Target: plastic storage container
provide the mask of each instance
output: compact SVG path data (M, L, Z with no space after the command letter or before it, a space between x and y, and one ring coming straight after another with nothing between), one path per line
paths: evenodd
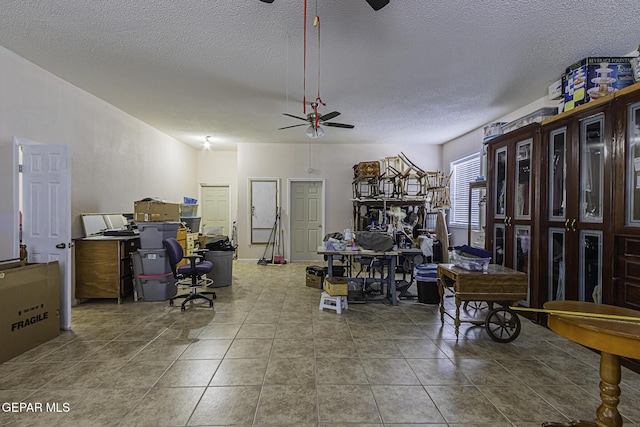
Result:
M487 271L491 258L482 258L465 256L464 254L459 254L454 251L450 251L450 257L451 263L458 267L468 270L473 271Z
M183 217L181 216L180 220L185 223L185 224L190 231L190 232L199 233L200 227L201 217Z
M183 217L193 217L197 215L197 211L198 205L196 204L186 204L182 203L180 207L180 212L181 210L180 216Z
M140 256L142 265L142 271L141 275L155 275L171 273L171 268L168 255L166 249L139 249L138 252Z
M157 277L147 278L139 277L142 293L142 298L146 301L164 301L176 295L177 291L176 280L171 273L163 277Z
M141 249L164 249L162 242L164 239L172 237L176 238L178 229L180 224L179 222L138 222L137 224L139 231Z
M233 257L234 251L210 251L205 253L205 259L213 263L213 267L211 272L207 273L207 277L213 279L212 287L221 287L230 286L232 283L232 277Z

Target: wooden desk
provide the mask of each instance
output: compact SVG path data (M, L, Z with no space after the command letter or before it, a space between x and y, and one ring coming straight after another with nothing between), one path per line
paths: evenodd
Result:
M317 252L319 254L327 256L328 268L328 274L331 278L333 266L333 256L342 256L353 257L357 256L379 258L384 259L386 264L388 265L387 277L380 280L387 283L392 305L396 306L398 304L397 297L395 276L396 264L396 258L400 253L396 251L378 252L367 250L360 250L330 251L321 246L319 246Z
M527 298L528 278L527 274L495 264L489 264L487 272L466 270L451 264L438 264L438 285L440 297L440 306L441 322L444 322L444 314L448 315L454 319L456 337L459 333L460 319L460 306L463 301L493 301L498 302L502 301L512 303ZM446 313L444 306L445 278L449 279L453 282L452 289L455 299L456 312L454 317Z
M133 291L133 277L130 254L140 248L140 239L136 236L102 236L79 239L75 240L76 298L117 298L119 304L123 297Z
M620 389L619 384L621 379L620 356L640 359L640 312L625 308L595 303L574 301L551 301L544 304L545 309L637 317L639 321L635 322L610 319L549 314L548 319L548 327L559 335L577 343L601 352L600 367L600 387L601 405L597 408L595 422L587 421L572 421L568 423L560 423L548 422L542 425L548 427L567 427L571 426L584 427L619 427L624 424L617 408L619 401Z

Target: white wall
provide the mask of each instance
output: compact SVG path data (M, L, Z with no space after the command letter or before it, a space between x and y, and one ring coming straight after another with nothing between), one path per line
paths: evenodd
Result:
M326 198L325 202L326 216L325 232L341 231L351 226L353 213L352 198L353 165L365 161L381 160L386 157L398 155L401 151L422 169L429 171L437 171L440 167L440 146L426 145L422 146L382 145L332 144L323 144L321 139L310 142L303 140L298 144L266 144L252 143L238 144L238 221L239 259L258 259L263 255L264 245L249 245L249 231L248 178L280 178L281 190L280 199L283 209L282 223L285 230L285 251L290 247L288 230L289 216L287 178L301 178L315 180L325 180L326 186L325 190ZM311 174L306 172L307 168L312 168Z
M66 144L70 146L72 161L72 237L80 237L83 233L79 214L85 212L133 212L133 201L152 196L175 201L182 200L183 195L197 194L196 150L185 145L31 63L0 46L0 142L12 143L13 135L42 143Z

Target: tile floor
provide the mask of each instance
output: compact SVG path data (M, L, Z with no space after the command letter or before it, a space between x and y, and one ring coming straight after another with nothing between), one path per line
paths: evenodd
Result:
M114 301L91 301L73 308L73 329L0 366L0 402L42 403L42 412L18 413L0 411L0 426L212 426L221 425L258 426L380 426L533 427L549 420L593 419L598 400L598 355L524 319L521 335L510 344L493 343L482 327L464 326L457 341L449 318L443 326L436 306L402 300L397 308L382 304L352 304L344 314L318 310L320 290L305 287L305 264L262 266L247 262L234 262L233 286L216 289L218 297L213 310L203 303L183 311L164 302L126 302L118 306ZM623 368L620 409L626 426L640 425L640 375Z

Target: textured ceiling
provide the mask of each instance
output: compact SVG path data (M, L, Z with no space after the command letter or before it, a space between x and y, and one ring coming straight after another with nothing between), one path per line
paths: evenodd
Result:
M638 0L596 1L521 0L453 1L396 0L376 13L364 0L309 0L307 46L307 100L315 99L318 88L318 57L320 62L320 88L324 113L336 110L343 113L332 121L356 125L354 130L327 128L321 143L388 143L441 144L546 95L547 86L558 78L566 66L588 55L622 56L634 50L638 43ZM231 147L240 142L307 142L304 126L280 131L276 128L302 123L281 113L302 115L303 81L303 0L275 0L271 5L257 0L23 0L0 0L0 45L185 143L201 146L205 136L211 135L219 148ZM321 50L318 56L316 29L311 23L317 9L321 25Z

